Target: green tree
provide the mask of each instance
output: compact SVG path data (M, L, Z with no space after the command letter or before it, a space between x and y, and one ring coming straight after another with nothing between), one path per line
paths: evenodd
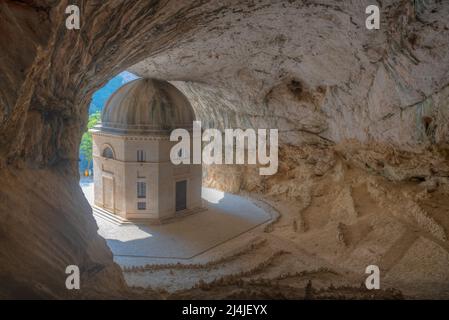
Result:
M100 111L98 111L88 116L89 117L87 126L87 130L83 135L81 140L80 149L80 154L82 154L88 163L87 168L88 169L90 168L93 157L92 156L92 135L88 130L94 127L100 120L101 116Z

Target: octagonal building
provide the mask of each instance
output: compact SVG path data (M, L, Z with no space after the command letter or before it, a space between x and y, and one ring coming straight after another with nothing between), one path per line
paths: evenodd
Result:
M195 118L193 110L187 98L175 87L168 82L154 79L137 79L122 86L109 98L102 112L100 124L91 129L93 140L94 198L94 209L104 210L128 220L141 219L160 223L177 216L194 212L201 207L202 165L173 164L170 159L170 149L176 143L169 140L170 132L178 127L192 131L192 124ZM180 152L179 157L184 156Z

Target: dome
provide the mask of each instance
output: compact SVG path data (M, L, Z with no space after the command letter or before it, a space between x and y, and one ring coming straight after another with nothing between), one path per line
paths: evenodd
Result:
M187 98L175 87L169 83L161 80L144 78L135 80L128 83L119 88L108 100L102 112L100 129L103 131L114 131L124 133L167 133L176 128L181 128L190 129L195 118L193 110Z

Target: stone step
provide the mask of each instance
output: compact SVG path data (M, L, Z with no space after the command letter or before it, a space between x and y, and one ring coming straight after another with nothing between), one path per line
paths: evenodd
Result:
M130 220L125 219L106 210L96 206L92 206L93 212L93 214L97 217L101 218L110 222L116 225L131 224Z

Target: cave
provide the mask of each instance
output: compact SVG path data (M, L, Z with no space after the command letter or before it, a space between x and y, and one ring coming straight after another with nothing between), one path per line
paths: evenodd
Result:
M161 1L7 0L0 4L0 298L80 299L85 298L274 298L337 297L362 298L376 296L383 298L449 298L449 23L449 4L445 1L378 1L382 21L378 30L367 30L365 8L373 2L364 0L256 1ZM136 288L124 281L135 269L124 269L115 262L105 240L98 234L93 212L79 185L79 144L87 126L89 103L94 92L121 71L129 71L141 77L161 79L171 83L187 97L204 128L273 128L279 131L279 167L276 175L260 176L256 165L203 165L203 186L254 199L279 215L250 243L210 263L218 265L235 262L236 270L209 281L200 280L191 287L169 293L149 286ZM369 265L378 265L381 273L381 290L368 291L360 287ZM79 265L81 290L67 290L65 285L67 265ZM78 5L81 16L79 29L66 28L67 6ZM165 273L184 271L181 267L166 266ZM190 265L200 273L212 265ZM145 270L157 278L156 268Z

